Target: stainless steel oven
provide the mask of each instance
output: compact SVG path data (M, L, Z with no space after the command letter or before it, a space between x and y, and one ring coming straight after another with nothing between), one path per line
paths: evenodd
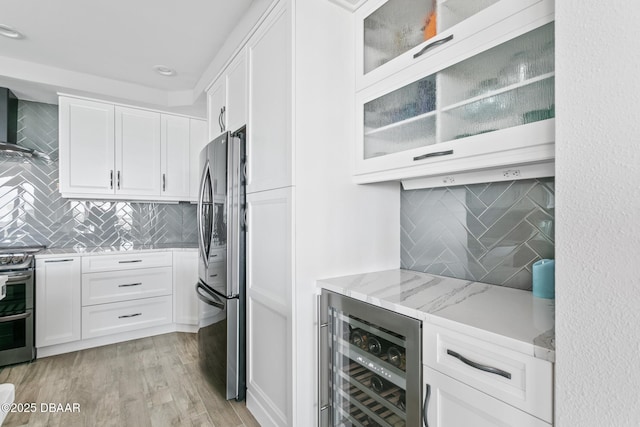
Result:
M6 289L6 295L0 302L0 366L29 361L35 359L34 333L34 315L35 267L34 253L43 248L14 248L0 250L0 275L7 276Z

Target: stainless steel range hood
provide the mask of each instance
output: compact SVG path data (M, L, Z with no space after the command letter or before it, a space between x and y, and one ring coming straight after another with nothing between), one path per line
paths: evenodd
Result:
M51 161L49 156L36 150L29 148L17 145L17 129L18 101L17 97L7 88L0 88L0 156L5 156L32 158L39 158L47 161Z

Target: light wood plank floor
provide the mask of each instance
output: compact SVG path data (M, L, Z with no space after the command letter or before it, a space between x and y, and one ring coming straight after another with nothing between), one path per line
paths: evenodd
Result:
M227 401L200 375L196 334L172 333L40 359L33 362L2 368L0 372L0 383L14 383L16 388L16 403L35 402L38 407L36 413L9 413L4 421L3 427L20 426L202 426L227 427L260 427L242 402ZM80 404L80 413L58 413L40 411L42 403Z

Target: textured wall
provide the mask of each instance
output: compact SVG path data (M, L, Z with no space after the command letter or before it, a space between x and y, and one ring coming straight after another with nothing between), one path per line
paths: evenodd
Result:
M541 258L554 258L554 180L550 179L511 181L419 190L403 191L401 201L401 266L407 269L523 289L531 289L531 265Z
M0 246L45 245L49 247L98 246L126 246L137 244L197 243L195 206L187 204L172 204L87 201L73 201L61 198L58 189L58 115L57 106L20 100L18 116L18 140L20 145L37 149L50 155L54 160L51 164L35 159L26 161L0 154Z
M637 35L640 15L640 3L631 1L602 3L570 0L556 2L556 136L557 231L556 236L556 418L558 427L591 426L640 426L639 388L640 382L640 269L638 260L640 249L640 124L637 115L640 110L640 39Z

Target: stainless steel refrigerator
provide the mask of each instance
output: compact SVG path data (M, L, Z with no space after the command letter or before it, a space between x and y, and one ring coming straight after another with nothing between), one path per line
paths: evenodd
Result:
M233 133L227 132L209 143L200 154L200 163L201 176L197 209L199 252L199 278L196 288L198 298L205 303L205 315L201 317L198 339L201 370L210 383L229 399L243 400L245 396L245 238L246 227L245 220L244 147L245 128Z

